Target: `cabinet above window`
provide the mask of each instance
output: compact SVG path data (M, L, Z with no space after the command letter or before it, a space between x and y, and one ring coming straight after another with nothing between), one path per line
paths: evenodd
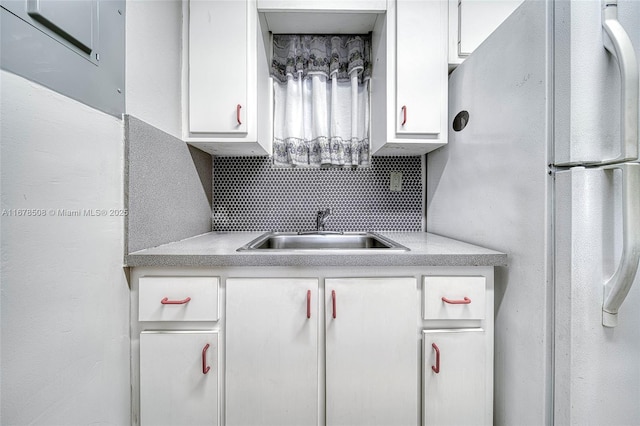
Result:
M209 153L220 156L270 155L273 137L273 83L269 75L271 33L372 34L373 77L371 87L370 139L372 155L422 155L447 143L447 0L428 1L400 0L345 0L341 1L247 0L240 1L208 0L192 0L184 3L183 104L183 135L185 141Z
M373 31L377 19L386 12L387 6L386 0L315 0L308 1L292 0L257 0L258 11L263 15L269 31L275 34L361 34Z

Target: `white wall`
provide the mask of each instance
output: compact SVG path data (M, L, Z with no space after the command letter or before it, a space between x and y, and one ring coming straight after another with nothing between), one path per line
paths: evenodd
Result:
M178 0L127 0L126 8L126 112L176 137L181 139L181 92L182 2Z
M12 216L5 210L1 218L2 247L1 276L1 387L2 395L0 424L88 424L121 425L130 424L129 346L129 290L122 266L123 252L123 217L61 217L57 209L121 209L123 205L123 141L121 120L93 109L12 74L1 71L1 209L45 209L42 217Z

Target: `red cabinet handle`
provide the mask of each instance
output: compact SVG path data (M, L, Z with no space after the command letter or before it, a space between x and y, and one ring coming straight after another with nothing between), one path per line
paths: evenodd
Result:
M311 318L311 290L308 290L307 293L307 319Z
M336 316L336 294L335 290L332 290L332 316L335 320Z
M238 125L242 125L241 118L240 112L242 107L241 104L237 104L236 110L237 114L237 121Z
M184 304L188 303L191 299L192 298L188 297L182 300L170 300L166 297L161 300L161 304Z
M433 371L437 374L439 373L440 369L440 351L438 347L435 343L432 343L432 347L435 351L436 355L436 365L431 367Z
M442 301L449 304L470 304L472 300L467 297L465 297L461 300L452 300L445 297L442 297Z
M403 127L406 123L407 119L407 109L406 105L404 106L402 106L403 118L403 120L401 124Z
M206 353L210 345L207 343L204 347L202 351L202 370L203 374L207 374L209 372L210 368L210 366L207 366L206 357Z

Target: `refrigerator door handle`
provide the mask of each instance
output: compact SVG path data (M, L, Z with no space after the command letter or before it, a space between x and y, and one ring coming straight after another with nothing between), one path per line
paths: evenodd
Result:
M622 173L622 233L623 245L621 259L616 271L611 278L606 281L604 287L603 316L602 322L604 327L615 327L618 322L618 310L626 297L634 281L640 263L640 163L627 163L607 166L603 169L620 169Z
M639 76L638 63L632 42L624 28L617 19L617 0L603 0L602 21L604 46L615 58L619 66L621 79L621 127L620 131L621 141L621 149L619 157L600 162L599 164L609 164L628 161L635 161L638 157L638 128Z

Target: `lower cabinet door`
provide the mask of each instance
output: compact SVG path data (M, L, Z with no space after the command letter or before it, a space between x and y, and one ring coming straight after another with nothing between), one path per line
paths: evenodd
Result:
M306 426L316 426L318 422L319 401L318 356L318 280L314 278L228 278L226 282L225 393L225 417L227 426Z
M140 424L149 426L170 425L219 425L218 395L219 391L218 348L218 332L184 331L145 331L140 334Z
M461 329L457 330L437 330L423 331L423 425L488 425L487 408L486 353L485 334L482 329Z
M412 278L333 278L325 280L326 294L326 426L381 425L417 425L419 420L418 398L419 380L419 343L416 333L418 313L418 303L416 295L416 280Z

